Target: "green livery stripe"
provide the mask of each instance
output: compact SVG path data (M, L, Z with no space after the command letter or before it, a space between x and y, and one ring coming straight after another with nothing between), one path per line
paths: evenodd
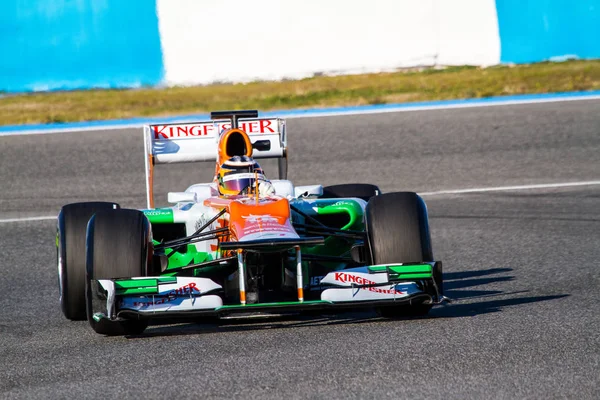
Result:
M340 229L342 230L364 230L363 217L363 212L362 208L358 202L352 199L342 200L336 200L332 199L330 200L320 200L317 204L317 213L320 215L327 215L346 214L349 218L349 222Z
M116 292L117 295L121 295L152 294L158 294L158 287L152 288L153 287L148 287L146 288L133 288L118 290Z
M151 223L156 223L163 224L174 223L173 209L167 208L157 208L159 209L144 210L143 212Z
M202 252L198 252L194 244L187 244L187 248L185 254L177 251L174 252L173 248L166 248L164 251L168 258L168 264L166 273L169 273L169 270L178 268L192 264L199 264L204 262L214 260L212 253ZM161 244L160 242L153 240L154 247ZM196 273L195 276L199 276Z
M118 280L114 282L117 295L151 294L156 294L159 292L158 287L159 284L177 283L177 277L158 277L160 278L142 279Z
M392 266L390 268L390 272L401 274L410 274L427 273L432 274L432 269L431 265L427 264L422 265L414 265Z
M392 280L404 280L423 279L432 279L433 275L430 273L423 273L421 274L390 274L389 278Z
M177 283L177 278L175 277L160 277L157 279L159 284L168 284Z
M432 273L432 268L430 264L416 264L412 265L386 265L370 266L368 267L369 271L374 272L387 272L389 268L389 273L403 274L428 273Z
M158 285L158 279L137 279L135 280L123 280L115 281L115 288L118 289L141 288L139 287L154 287Z
M140 279L129 279L115 280L114 282L116 288L127 288L140 287L155 286L159 284L164 284L177 283L176 277L156 277L158 278Z
M225 305L217 308L216 310L233 310L237 309L241 310L256 307L262 307L260 308L269 307L275 307L273 308L284 306L304 305L319 304L331 304L331 301L319 300L312 301L306 301L302 302L296 301L285 302L267 303L259 303L243 305Z
M433 279L433 267L429 264L397 265L387 265L369 266L368 268L371 273L388 273L388 279L391 281L406 280Z

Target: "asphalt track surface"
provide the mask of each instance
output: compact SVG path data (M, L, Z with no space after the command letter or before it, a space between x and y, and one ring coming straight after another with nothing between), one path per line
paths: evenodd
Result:
M444 261L446 294L456 300L452 305L435 308L426 319L386 321L369 312L260 321L152 326L142 336L110 338L96 335L86 323L64 320L58 304L53 221L1 222L0 301L0 398L243 398L401 398L456 399L479 398L517 399L559 398L600 399L600 186L427 196L435 257ZM356 182L376 182L384 191L407 190L427 192L449 189L599 180L600 176L600 101L573 102L289 120L290 178L298 184ZM144 207L142 143L140 130L0 137L0 219L55 215L63 203L87 200L114 200L126 207ZM189 184L210 179L212 166L188 164L158 168L156 191L181 190Z

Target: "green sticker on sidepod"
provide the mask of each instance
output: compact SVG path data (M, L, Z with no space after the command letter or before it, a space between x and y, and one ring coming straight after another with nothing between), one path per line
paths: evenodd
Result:
M151 223L174 223L173 209L160 209L144 210L143 212Z

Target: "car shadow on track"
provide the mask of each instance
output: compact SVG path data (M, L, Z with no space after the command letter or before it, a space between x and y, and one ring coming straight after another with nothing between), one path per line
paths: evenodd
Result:
M511 268L494 268L490 269L444 273L443 277L444 287L444 295L454 300L461 300L469 298L491 296L505 294L502 290L489 290L471 289L477 286L486 285L503 282L513 281L515 277L511 275L504 275L509 274L514 270Z
M374 311L347 312L336 314L305 313L289 315L219 320L215 319L196 323L187 322L174 325L173 321L165 322L160 325L153 325L141 335L128 336L129 339L139 339L155 337L197 335L224 332L233 332L313 327L331 325L373 323L388 323L399 320L428 320L469 317L502 311L503 308L558 299L570 296L566 294L541 296L522 296L529 291L506 292L501 290L472 289L473 287L498 283L509 282L516 279L509 274L514 270L510 268L495 268L491 269L444 273L444 294L454 300L452 304L434 307L428 316L393 319L382 318Z
M515 277L511 275L513 268L493 268L489 269L444 273L444 294L455 302L446 306L434 308L426 318L451 318L468 317L502 311L504 307L514 306L558 299L569 296L565 294L541 296L523 296L528 290L508 292L495 289L472 289L482 285L493 285L499 283L514 281Z

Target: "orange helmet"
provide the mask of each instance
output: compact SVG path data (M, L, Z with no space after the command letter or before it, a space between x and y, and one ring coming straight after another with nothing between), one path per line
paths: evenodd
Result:
M223 195L227 196L248 194L257 189L257 184L263 181L267 181L263 171L259 164L251 158L247 156L234 156L225 161L220 167L217 177L219 192Z

